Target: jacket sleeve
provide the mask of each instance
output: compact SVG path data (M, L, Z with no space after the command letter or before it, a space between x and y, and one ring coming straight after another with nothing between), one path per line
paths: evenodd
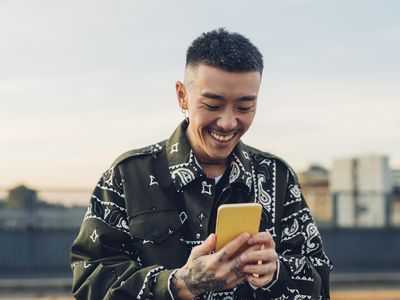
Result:
M300 186L293 171L288 168L287 175L287 182L285 202L283 205L283 212L281 220L277 220L277 226L281 226L278 231L279 235L276 243L279 259L277 272L273 281L265 288L257 289L258 299L272 298L289 299L329 299L329 275L332 265L324 251L320 234L301 192Z
M173 270L168 270L161 266L157 265L142 267L140 261L136 256L133 241L130 235L122 180L117 168L112 168L104 173L97 184L92 196L79 233L71 248L71 265L73 273L73 294L76 299L104 299L108 300L115 299L121 300L126 299L172 299L169 291L168 282Z

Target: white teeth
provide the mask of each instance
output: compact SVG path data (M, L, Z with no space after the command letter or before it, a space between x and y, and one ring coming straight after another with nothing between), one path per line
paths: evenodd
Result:
M226 142L233 138L234 134L227 135L225 136L219 135L213 132L210 132L210 135L215 139L222 142Z

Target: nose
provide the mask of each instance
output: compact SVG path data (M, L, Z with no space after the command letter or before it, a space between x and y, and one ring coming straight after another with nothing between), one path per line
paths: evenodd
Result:
M218 128L222 129L223 131L228 132L237 128L238 123L236 114L235 113L235 112L228 110L222 111L218 118L217 123Z

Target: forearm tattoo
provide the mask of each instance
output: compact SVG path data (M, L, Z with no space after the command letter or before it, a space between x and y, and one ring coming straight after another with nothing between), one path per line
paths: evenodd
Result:
M226 281L218 278L213 274L207 274L205 270L205 264L200 261L196 261L191 269L188 270L187 274L184 275L183 279L188 289L195 295L199 295L209 291L216 291L224 289L227 283Z

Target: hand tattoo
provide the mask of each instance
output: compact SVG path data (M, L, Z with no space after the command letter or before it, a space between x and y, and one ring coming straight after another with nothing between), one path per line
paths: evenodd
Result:
M224 289L227 283L226 281L218 278L213 274L206 274L205 268L205 264L200 261L195 261L193 267L189 269L187 273L183 277L184 282L191 293L195 295L199 295L209 291L216 291Z
M239 261L237 260L236 259L235 263L230 270L233 272L238 279L245 277L245 274L241 271L241 267L242 267Z
M223 262L224 257L228 254L224 251L221 255L220 255L218 260L220 261L218 262Z

